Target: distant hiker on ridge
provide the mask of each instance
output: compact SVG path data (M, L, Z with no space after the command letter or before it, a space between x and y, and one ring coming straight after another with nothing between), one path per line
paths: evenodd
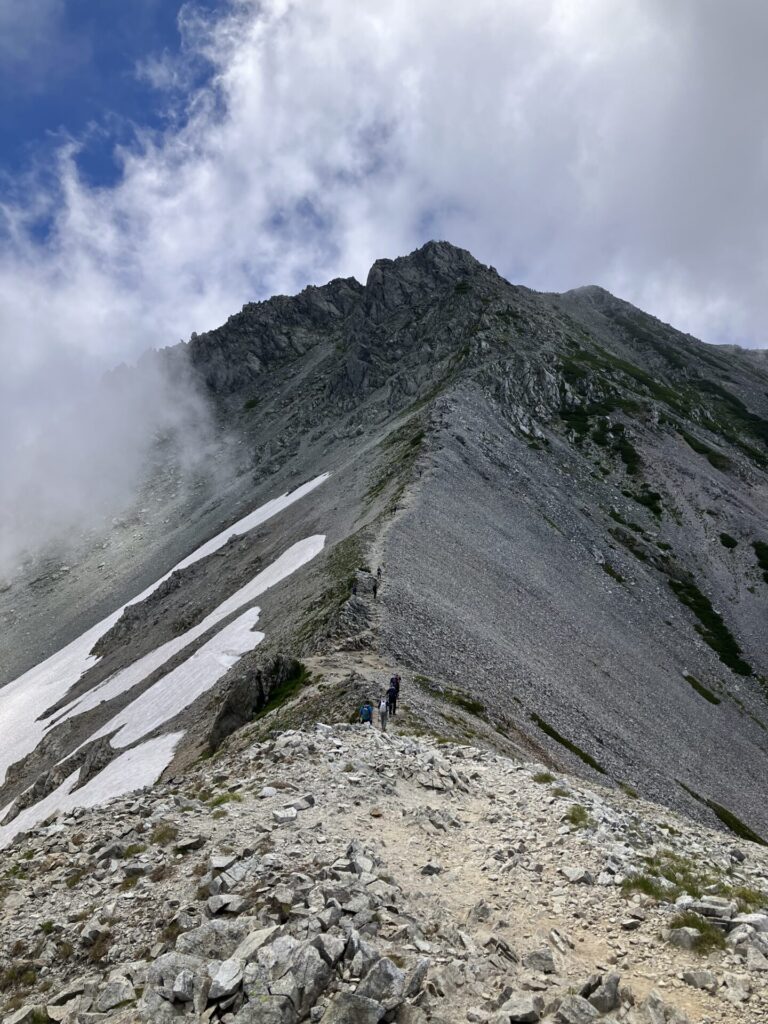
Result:
M382 696L379 703L379 716L382 732L387 732L388 709L387 696Z
M377 570L377 578L380 580L382 576L382 568L380 565Z
M361 724L367 724L372 726L373 722L373 708L370 701L366 700L360 710L360 716L359 720Z
M377 595L378 587L378 583L376 579L374 579L373 582L373 598L376 599Z
M394 683L394 677L390 684L387 694L387 701L389 713L393 718L396 713L397 694L397 689Z

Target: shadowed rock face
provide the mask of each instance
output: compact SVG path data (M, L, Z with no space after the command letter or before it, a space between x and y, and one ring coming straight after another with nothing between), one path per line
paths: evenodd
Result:
M332 478L309 500L189 570L123 618L105 643L105 657L77 687L84 690L203 616L288 545L314 532L327 535L326 551L315 566L261 598L265 644L234 667L218 688L172 723L197 743L244 719L235 706L241 693L250 713L270 659L342 650L353 670L359 648L480 703L500 736L526 741L569 769L627 784L712 823L715 816L768 833L763 793L768 771L768 547L768 372L760 355L702 344L594 286L552 296L511 285L464 251L436 241L401 259L375 262L364 286L349 278L245 307L221 327L156 356L193 374L210 399L233 472L217 490L192 491L172 504L155 499L162 515L110 537L109 579L93 571L103 551L85 543L72 572L31 588L20 582L1 596L3 679L10 679L161 574L192 548L257 505L325 470ZM16 790L31 783L116 712L111 704L63 730L19 772ZM355 570L381 562L386 570L374 617L356 639L348 582Z

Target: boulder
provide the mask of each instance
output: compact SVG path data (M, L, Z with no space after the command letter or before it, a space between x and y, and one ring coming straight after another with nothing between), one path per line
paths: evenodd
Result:
M606 1014L619 1007L620 1003L619 988L621 981L619 974L609 974L602 979L598 987L587 997L590 1004L596 1008L601 1014Z
M577 995L568 995L561 1002L555 1015L555 1020L560 1024L587 1024L600 1017L600 1012L585 999Z
M403 1001L407 974L386 957L382 957L371 968L360 983L356 991L357 995L365 997L383 1005L387 1011L393 1009Z
M100 992L93 1007L97 1012L104 1013L121 1005L135 1000L136 993L131 982L125 978L121 977L109 981Z
M706 991L712 994L717 990L718 984L717 979L711 971L705 970L694 970L683 972L683 981L688 985L694 988Z
M323 1024L378 1024L387 1012L384 1006L372 999L362 996L357 993L350 993L345 991L340 993L327 1008L322 1018Z
M244 962L231 958L220 963L219 967L213 977L209 993L209 999L216 1000L222 1000L233 994L239 988L243 981L243 974Z
M506 1019L514 1024L529 1024L540 1020L544 1004L544 1000L540 996L529 993L520 993L514 995L505 1002L501 1007Z

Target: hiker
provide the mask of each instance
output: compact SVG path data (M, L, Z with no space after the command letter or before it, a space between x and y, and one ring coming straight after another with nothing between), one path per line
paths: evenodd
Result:
M382 569L380 565L377 570L377 578L380 580L382 576Z
M378 583L376 579L374 579L373 582L373 598L376 599L377 595L378 587Z
M388 709L387 698L386 696L382 696L379 705L379 715L382 733L387 731Z
M357 582L355 579L352 584L351 592L353 596L357 596Z
M389 714L394 717L396 710L397 697L398 693L393 681L391 683L387 693L387 701Z
M360 710L360 724L367 724L372 726L373 722L373 708L370 701L366 700Z

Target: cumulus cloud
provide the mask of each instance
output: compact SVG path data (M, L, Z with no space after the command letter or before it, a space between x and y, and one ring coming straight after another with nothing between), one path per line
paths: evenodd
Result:
M36 392L55 404L56 377L88 373L219 323L246 301L346 274L363 278L374 258L400 255L433 236L463 245L513 280L548 290L596 282L707 340L765 344L763 272L767 257L765 70L760 45L768 27L768 7L743 0L726 5L710 0L474 0L392 0L384 6L365 0L233 0L214 11L187 4L179 14L184 43L180 56L149 55L136 72L154 84L170 125L164 133L138 131L134 144L120 150L121 179L108 189L90 186L78 175L76 141L61 148L56 166L0 208L4 244L0 261L0 342L4 371L0 395L6 414L28 429ZM202 65L210 69L204 87L192 86Z

